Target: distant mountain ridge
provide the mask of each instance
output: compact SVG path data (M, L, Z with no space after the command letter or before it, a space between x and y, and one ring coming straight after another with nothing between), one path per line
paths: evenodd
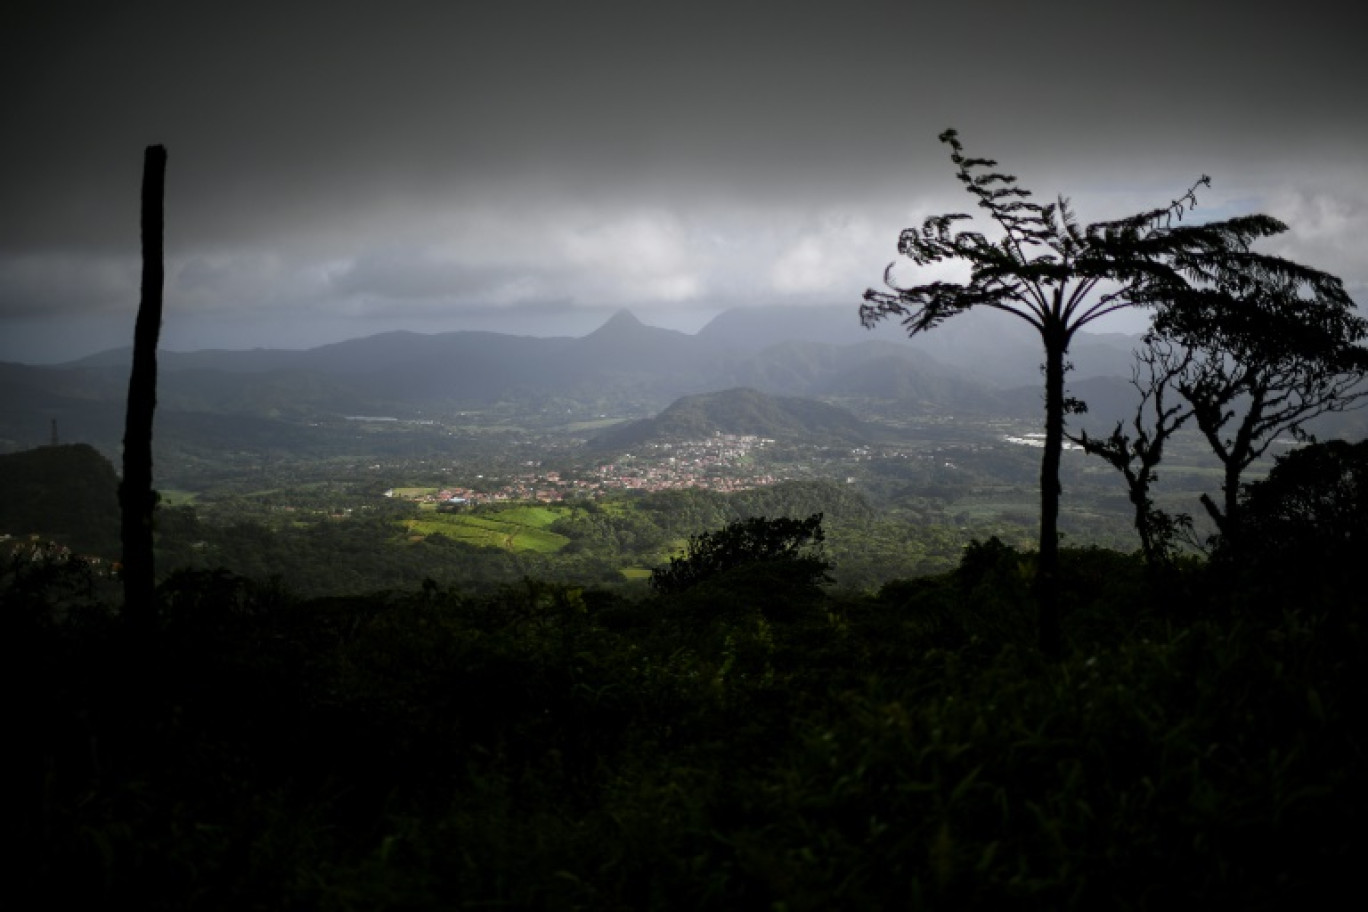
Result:
M191 416L219 416L219 421L292 422L281 438L296 440L315 417L356 415L421 416L502 402L610 403L618 414L652 415L682 397L745 387L777 397L896 399L923 413L1023 414L1014 386L1039 391L1039 345L1026 328L971 312L910 341L895 324L870 332L860 326L854 306L799 309L757 307L727 311L694 335L647 325L625 309L584 337L543 337L471 331L431 334L392 332L301 350L162 352L160 358L158 430L207 426ZM0 450L41 444L51 418L58 418L70 439L98 441L105 452L116 452L131 353L123 348L57 366L0 365ZM1124 340L1080 335L1071 354L1077 379L1095 373L1118 377L1129 375L1129 353ZM250 433L259 439L266 427L256 425Z
M644 324L629 310L621 310L594 331L582 337L543 337L468 330L431 334L396 331L300 350L270 349L160 352L159 365L164 371L204 370L234 373L309 371L338 375L374 374L457 357L474 358L487 367L530 356L562 371L583 373L589 368L623 371L687 370L700 363L736 364L778 345L813 343L841 348L873 342L926 355L987 385L1006 387L1034 384L1039 379L1040 343L1028 326L995 314L965 313L930 332L909 340L895 322L885 322L870 330L861 327L855 307L805 307L755 306L724 311L694 335ZM1075 376L1129 375L1129 353L1137 339L1126 335L1079 333L1070 354ZM56 370L128 368L132 348L114 349L51 368Z

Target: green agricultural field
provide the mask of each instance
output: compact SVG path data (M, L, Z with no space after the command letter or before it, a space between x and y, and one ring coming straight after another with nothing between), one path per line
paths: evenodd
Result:
M426 513L419 519L406 520L403 524L410 534L423 536L439 534L480 547L498 548L513 551L531 551L539 553L556 553L570 541L566 537L544 529L557 519L557 511L552 508L527 506L518 506L496 512L479 514L461 513Z
M552 524L564 514L564 508L528 505L511 506L496 513L500 521L522 525L538 529L542 529Z
M393 493L395 497L406 498L412 498L427 495L436 494L440 488L434 487L394 487Z

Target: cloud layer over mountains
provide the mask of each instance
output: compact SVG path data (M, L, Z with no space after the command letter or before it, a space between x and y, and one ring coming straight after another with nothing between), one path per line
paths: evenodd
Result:
M14 4L0 30L0 76L10 88L0 166L0 359L36 361L73 357L128 340L137 297L137 201L141 148L157 141L169 146L167 347L312 345L399 327L423 331L482 328L540 334L585 332L622 305L664 324L695 330L727 306L856 302L892 257L897 231L932 212L965 206L936 134L954 124L974 153L994 156L1040 194L1069 193L1087 220L1166 203L1206 172L1216 181L1199 214L1270 211L1295 227L1279 249L1343 276L1361 300L1367 283L1368 119L1358 116L1368 63L1342 4L1310 2L1291 8L1153 3L1141 7L1076 3L951 5L902 2L510 3L287 3Z

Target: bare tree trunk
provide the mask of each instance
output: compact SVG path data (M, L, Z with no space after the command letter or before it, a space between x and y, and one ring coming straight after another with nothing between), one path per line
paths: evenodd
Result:
M1043 334L1046 351L1046 423L1040 482L1041 506L1039 541L1039 561L1035 583L1038 618L1038 646L1047 658L1058 659L1063 655L1062 625L1059 606L1059 570L1058 521L1061 492L1060 470L1064 425L1064 360L1069 338L1061 327L1047 326Z
M1152 518L1152 505L1147 492L1147 482L1143 488L1137 480L1132 483L1130 498L1134 506L1134 524L1141 542L1142 553L1147 566L1155 566L1159 561L1160 557L1157 547Z
M164 182L167 156L165 148L159 145L145 149L141 205L142 272L140 304L136 324L123 445L123 479L120 487L125 605L125 620L130 626L149 627L154 619L154 576L152 527L155 498L152 485L152 434L157 382L156 354L162 315L163 284Z
M1215 523L1224 545L1232 553L1238 553L1240 548L1240 533L1239 498L1240 480L1243 468L1232 453L1225 460L1223 473L1222 500L1220 505L1207 493L1202 494L1200 500L1209 515Z

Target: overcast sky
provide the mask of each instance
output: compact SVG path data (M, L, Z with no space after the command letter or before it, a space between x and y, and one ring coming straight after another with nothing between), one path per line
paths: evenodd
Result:
M1368 301L1368 63L1352 4L1303 0L1297 3L1105 2L649 2L316 2L7 3L0 14L0 360L56 361L131 342L138 295L138 195L144 146L168 146L165 348L299 347L400 328L429 332L477 327L539 335L583 333L623 306L647 322L694 331L722 308L761 304L848 304L852 312L894 256L897 232L935 212L968 207L937 134L954 125L972 154L993 157L1041 197L1067 194L1087 221L1163 205L1209 173L1198 216L1269 212L1293 229L1265 247L1341 275L1358 302Z

